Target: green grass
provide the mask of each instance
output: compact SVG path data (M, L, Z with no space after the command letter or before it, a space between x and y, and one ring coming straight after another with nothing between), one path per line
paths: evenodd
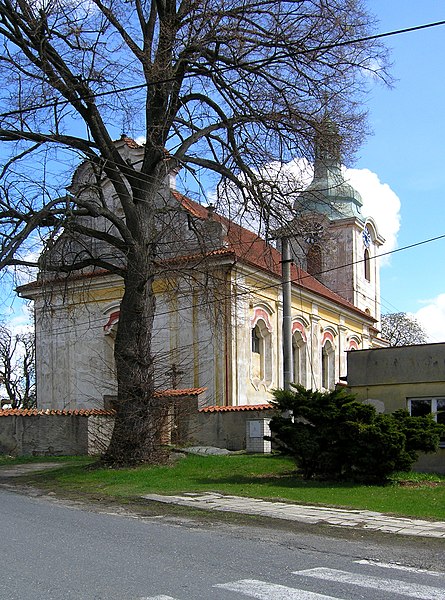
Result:
M0 455L0 466L10 466L23 464L42 463L58 463L56 462L64 463L68 462L71 464L89 464L93 461L91 458L83 456L68 456L70 457L62 456L25 456L17 457L6 455Z
M239 455L224 456L190 456L179 459L170 466L142 466L135 468L114 470L103 468L91 468L92 460L87 458L65 459L69 463L59 469L33 475L26 478L46 487L83 494L123 500L149 493L172 494L186 492L215 491L220 493L271 499L276 499L305 504L315 504L364 509L413 517L445 520L445 477L410 473L397 474L389 485L381 486L362 485L350 483L307 482L295 475L293 462L285 457L269 455Z

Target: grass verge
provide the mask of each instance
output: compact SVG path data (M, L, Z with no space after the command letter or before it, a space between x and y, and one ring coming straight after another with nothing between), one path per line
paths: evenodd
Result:
M20 479L42 488L63 492L75 492L79 496L99 496L106 499L125 501L148 493L171 494L187 492L214 492L275 500L283 500L303 504L325 505L369 510L412 517L445 520L445 477L412 473L397 474L389 484L382 486L304 481L295 474L293 461L284 457L271 455L247 455L238 454L225 456L198 456L192 455L178 459L168 466L140 466L136 468L114 470L103 468L92 468L93 459L85 457L75 457L59 458L62 468L29 475ZM0 463L4 465L30 462L25 460L13 461L3 459ZM47 461L55 462L53 456Z

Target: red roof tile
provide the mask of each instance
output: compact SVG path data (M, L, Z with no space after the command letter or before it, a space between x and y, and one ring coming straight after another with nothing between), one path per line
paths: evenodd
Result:
M0 417L15 416L115 416L115 410L95 409L63 409L59 410L53 409L49 409L45 410L41 409L2 409L0 412Z
M198 396L208 389L205 387L201 387L199 388L173 389L169 389L161 391L155 392L154 395L156 397L177 397L194 396Z
M35 409L0 409L0 417L15 416L115 416L115 410L111 409ZM160 398L170 398L177 397L198 396L208 388L204 387L199 388L171 389L155 392L154 396Z
M212 218L224 224L227 229L227 247L208 253L211 255L232 253L240 261L260 269L276 277L281 279L281 253L255 233L214 212ZM314 277L293 264L291 270L292 283L302 288L324 297L357 313L371 321L376 321L372 317L364 312L342 297L325 286ZM174 197L181 203L184 208L194 216L201 219L208 219L208 211L206 207L201 205L177 192L173 192Z
M233 412L252 411L256 411L269 410L274 408L271 404L267 404L249 405L227 406L209 406L201 408L198 412L206 412L204 413L213 412Z
M134 139L129 137L124 134L123 133L120 139L115 141L123 141L128 148L135 149L141 148L143 147L134 140Z
M173 262L193 260L199 258L224 255L231 256L236 260L268 273L277 279L281 279L281 253L269 244L255 233L237 224L223 216L213 212L212 218L221 223L227 228L227 246L204 254L178 256ZM326 287L314 277L295 265L291 266L291 275L293 284L323 297L333 302L359 314L370 322L376 322L373 318L341 296ZM176 191L172 191L172 195L177 199L187 212L196 218L205 220L210 216L207 208ZM87 277L95 277L108 274L107 272L99 269L92 273L86 273L70 276L72 280ZM28 290L42 285L42 281L38 280L17 288L18 293L24 293ZM132 142L138 146L136 142L124 136L123 139L126 144ZM52 282L57 283L58 279Z

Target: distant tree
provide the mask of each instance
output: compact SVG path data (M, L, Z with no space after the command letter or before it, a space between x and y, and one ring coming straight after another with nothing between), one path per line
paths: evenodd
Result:
M382 483L395 471L407 471L417 459L419 452L433 452L437 450L440 438L445 432L445 427L435 422L430 415L423 417L411 417L407 411L401 410L391 414L379 414L373 406L359 402L355 397L340 390L325 392L308 390L301 386L297 386L292 390L275 390L274 395L274 404L282 413L272 418L270 425L272 436L280 451L293 457L305 479L316 478L330 480L351 480L369 483Z
M3 392L1 401L11 405L12 408L30 408L35 407L36 403L35 376L35 342L33 333L26 333L14 335L9 329L0 324L0 382Z
M381 335L384 339L389 341L391 346L400 346L427 343L427 334L417 320L406 313L402 312L387 314L381 316Z

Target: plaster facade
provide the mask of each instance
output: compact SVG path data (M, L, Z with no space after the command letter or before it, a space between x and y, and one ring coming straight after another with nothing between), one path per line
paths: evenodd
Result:
M438 422L445 424L445 343L439 343L365 350L349 352L347 357L348 367L348 388L360 401L369 402L382 412L391 413L398 409L405 409L415 415L431 413ZM423 456L416 468L428 471L445 473L445 438L437 454Z
M157 310L153 338L158 389L206 387L206 391L201 396L201 405L240 405L261 404L270 400L272 390L282 385L282 303L279 279L267 273L254 273L252 268L237 262L234 267L217 268L218 289L213 291L220 296L223 288L224 303L209 299L209 288L204 294L200 288L191 291L184 280L175 285L171 279L156 281ZM26 291L27 296L35 300L36 337L38 357L36 374L38 385L38 407L44 409L109 408L109 403L117 393L113 353L115 330L117 326L122 288L119 277L101 274L72 281L52 282L49 291L38 286ZM292 313L295 344L296 381L308 387L333 387L338 380L346 375L346 351L353 347L368 347L373 320L338 298L326 298L310 290L295 285L293 291ZM252 332L258 326L260 330L262 347L261 352L252 352ZM331 371L329 381L323 382L323 361L329 362ZM322 354L327 343L331 347L330 363Z
M174 191L169 178L159 196L164 236L160 260L166 261L152 287L156 295L156 314L153 333L156 389L206 387L206 392L200 396L201 405L256 405L270 401L272 390L283 385L283 313L281 253L253 232ZM118 325L122 283L118 276L99 270L73 272L70 276L59 279L44 269L36 282L20 288L21 295L35 301L37 405L42 409L108 408L117 392L113 354L115 330ZM343 212L323 216L326 234L342 251L323 253L324 264L336 274L325 286L322 273L310 274L304 270L297 256L291 270L292 290L291 310L294 381L308 387L331 390L340 379L347 376L346 351L381 345L375 326L378 316L378 264L373 260L372 278L364 284L359 258L365 249L362 233L367 223L356 209L351 218L349 204L360 203L356 192L342 184L346 195L342 200ZM66 239L62 234L44 257L43 265L68 264L71 257L98 253L119 264L124 259L101 243L81 236ZM70 191L74 194L88 194L89 166L83 163L76 171ZM141 150L134 141L123 139L117 145L126 159L137 162ZM121 209L106 178L102 183L101 202L105 200L117 215ZM376 229L370 226L370 248L373 252L380 242ZM338 176L339 163L333 159L329 164ZM325 171L317 158L316 177ZM97 228L100 222L83 223Z

